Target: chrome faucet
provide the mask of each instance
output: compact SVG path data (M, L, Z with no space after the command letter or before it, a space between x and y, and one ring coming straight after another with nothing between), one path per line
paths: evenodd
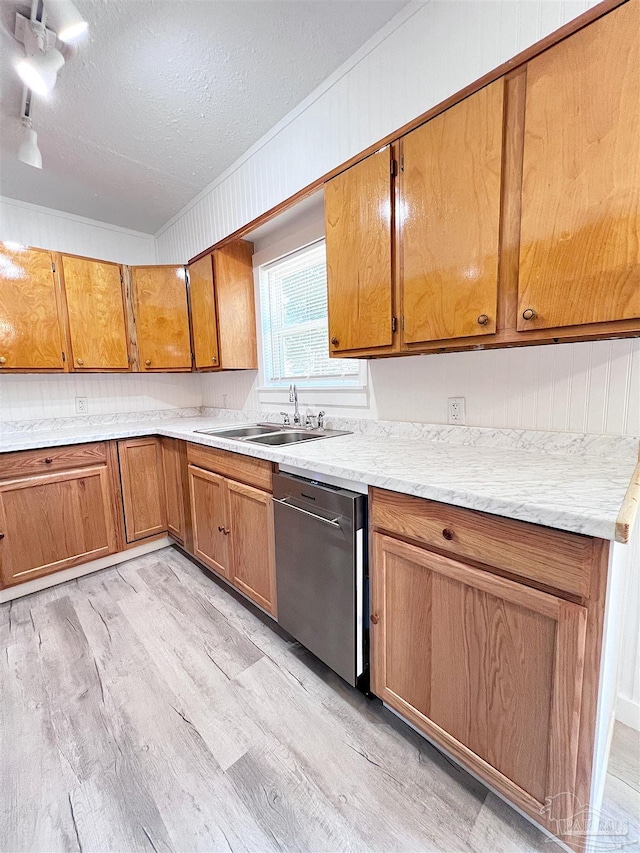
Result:
M301 426L301 417L299 412L297 388L295 384L291 384L289 391L289 402L294 403L293 426Z

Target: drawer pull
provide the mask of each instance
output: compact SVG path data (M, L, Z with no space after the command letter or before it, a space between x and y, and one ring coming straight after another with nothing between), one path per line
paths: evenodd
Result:
M45 463L47 464L51 464L53 461L54 460L50 457L46 457L44 460Z
M378 624L379 620L379 616L376 614L372 614L370 618L371 623L374 624Z
M452 530L448 528L444 528L442 532L442 536L447 540L450 541L454 539L454 534Z

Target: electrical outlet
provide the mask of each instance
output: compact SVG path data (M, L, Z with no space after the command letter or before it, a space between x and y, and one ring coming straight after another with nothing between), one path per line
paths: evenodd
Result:
M452 397L448 399L448 423L455 425L464 425L466 421L465 408L465 397Z
M76 414L88 414L88 401L86 397L75 397L75 408Z

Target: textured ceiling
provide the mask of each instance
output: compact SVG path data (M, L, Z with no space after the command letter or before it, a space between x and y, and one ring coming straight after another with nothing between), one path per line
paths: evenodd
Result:
M11 36L16 8L28 15L28 9L6 0L0 0L0 194L145 232L152 233L231 164L405 5L406 0L258 0L75 0L90 25L90 34L60 72L57 86L48 100L36 99L32 113L45 168L41 172L19 162L21 86L11 65L23 49Z

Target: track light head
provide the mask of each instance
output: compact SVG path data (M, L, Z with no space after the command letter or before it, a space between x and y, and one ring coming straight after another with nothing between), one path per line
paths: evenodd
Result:
M20 161L37 169L42 169L42 157L38 145L36 132L33 128L30 119L23 119L24 131L24 138L18 150L18 157Z
M57 34L59 40L66 43L75 43L84 37L88 31L88 25L74 4L71 0L45 0L45 9L48 24Z
M55 48L50 48L45 52L40 52L22 59L16 63L16 71L23 82L27 87L40 96L48 96L54 87L57 79L57 74L64 63L64 59L61 53Z

